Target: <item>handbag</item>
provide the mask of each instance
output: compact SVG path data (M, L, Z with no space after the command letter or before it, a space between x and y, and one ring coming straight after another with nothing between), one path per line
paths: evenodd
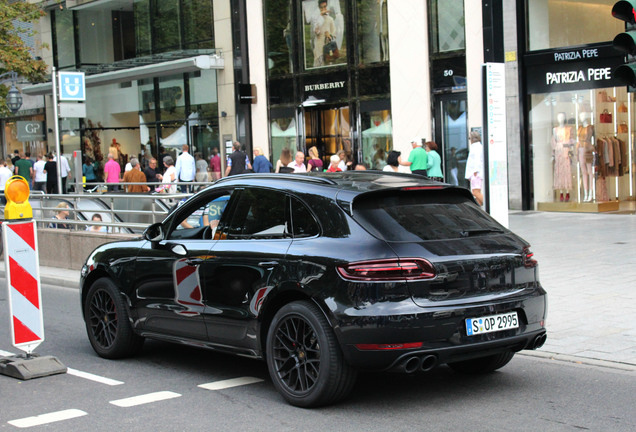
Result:
M627 133L628 131L628 126L626 122L623 122L618 125L618 133Z
M601 122L599 123L612 123L612 115L606 108L600 115L599 121Z
M335 37L325 37L325 43L323 47L323 54L325 62L334 60L339 58L339 51L337 43Z
M620 113L627 113L628 111L628 109L624 101L618 108L617 111Z

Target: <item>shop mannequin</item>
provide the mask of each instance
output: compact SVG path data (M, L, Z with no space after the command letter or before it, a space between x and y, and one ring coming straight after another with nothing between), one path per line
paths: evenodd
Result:
M572 188L572 174L570 156L570 152L574 144L574 129L566 124L566 115L563 111L557 114L557 126L553 128L553 134L551 143L554 157L554 166L553 189L560 193L559 201L569 201L569 192Z
M584 202L590 202L593 198L592 188L593 184L593 171L592 167L593 159L593 144L594 126L589 125L590 113L586 112L581 112L579 115L580 125L577 132L577 154L584 191Z

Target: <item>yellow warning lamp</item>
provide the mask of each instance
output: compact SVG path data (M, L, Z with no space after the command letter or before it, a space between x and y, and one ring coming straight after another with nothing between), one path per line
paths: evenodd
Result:
M16 175L7 180L4 191L7 202L4 212L4 216L7 220L32 218L33 216L32 208L28 201L30 190L27 181L22 177Z

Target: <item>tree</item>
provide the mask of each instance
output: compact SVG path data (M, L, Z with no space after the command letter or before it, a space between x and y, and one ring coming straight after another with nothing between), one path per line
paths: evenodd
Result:
M38 4L33 4L23 0L13 1L1 0L0 5L0 74L13 71L30 82L42 82L47 72L47 65L43 60L34 58L32 53L24 42L24 38L34 36L34 31L20 25L20 24L36 22L46 14ZM8 111L6 106L5 98L10 88L3 84L0 88L0 113L5 115Z

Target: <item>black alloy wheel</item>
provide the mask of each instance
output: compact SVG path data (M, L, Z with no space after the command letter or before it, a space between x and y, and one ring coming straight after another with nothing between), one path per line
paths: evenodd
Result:
M119 292L110 279L102 278L94 282L89 291L84 310L86 327L89 340L93 348L99 356L112 359L127 357L139 351L143 344L144 339L134 333L129 321L127 310Z
M326 319L316 305L305 301L288 303L277 312L268 331L266 353L269 373L277 389L290 404L303 407L314 407L335 403L349 394L355 382L356 372L344 360L334 334Z

